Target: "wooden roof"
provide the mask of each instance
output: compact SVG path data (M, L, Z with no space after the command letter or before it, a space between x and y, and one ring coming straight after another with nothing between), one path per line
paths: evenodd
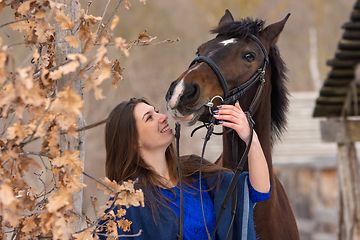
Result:
M338 46L333 59L327 61L327 65L332 68L324 82L324 83L320 91L320 96L316 99L316 103L313 114L314 117L325 117L340 116L348 93L351 88L357 88L351 90L357 93L357 98L352 97L352 105L351 109L354 109L354 102L359 103L360 95L360 87L357 85L353 85L349 84L355 79L356 64L360 64L360 0L357 0L351 13L350 17L350 21L343 25L344 32L338 44ZM359 115L352 110L349 114L352 115Z

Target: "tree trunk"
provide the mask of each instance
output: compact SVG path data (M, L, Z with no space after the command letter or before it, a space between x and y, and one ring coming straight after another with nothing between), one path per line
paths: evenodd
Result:
M338 177L340 196L340 211L339 236L339 240L360 240L360 188L359 165L357 161L356 154L356 150L353 142L350 141L345 143L338 143Z
M71 53L80 53L81 51L80 45L76 49L71 47L65 40L66 36L71 34L70 30L64 30L59 28L59 23L56 26L56 41L62 43L57 43L55 50L56 63L60 64L66 60L66 56ZM62 152L66 150L76 151L80 151L80 157L83 161L85 157L85 132L79 132L78 138L72 137L71 136L63 135L60 138L60 147ZM75 194L73 198L74 204L74 210L78 217L73 224L75 232L76 231L80 230L81 226L82 200L83 196L83 192L82 190ZM78 0L59 0L58 3L63 3L67 6L64 12L66 15L70 14L72 23L77 17L78 7ZM65 86L66 86L76 73L66 75L57 82L57 91L59 91ZM81 79L78 77L72 84L73 90L77 92L82 97L82 88ZM84 116L81 117L77 119L76 123L78 127L86 126Z

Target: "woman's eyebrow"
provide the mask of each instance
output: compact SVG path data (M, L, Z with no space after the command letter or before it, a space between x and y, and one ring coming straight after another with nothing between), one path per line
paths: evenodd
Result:
M148 112L147 112L143 115L142 120L146 117L145 116L151 113L149 110Z
M146 118L144 117L152 112L150 111L149 111L145 113L142 118L142 119ZM156 112L157 111L155 107L152 108L154 108L154 112Z

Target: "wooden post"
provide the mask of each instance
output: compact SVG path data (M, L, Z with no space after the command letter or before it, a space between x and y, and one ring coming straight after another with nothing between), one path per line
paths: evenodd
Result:
M359 166L356 155L356 151L354 143L356 141L360 141L360 119L351 118L349 119L343 119L339 118L333 119L329 119L321 122L321 132L322 140L326 142L338 142L337 172L339 188L339 240L360 240L360 183Z
M66 61L66 56L71 53L80 53L81 51L80 44L78 48L72 48L65 40L66 37L71 34L70 30L64 30L59 28L59 23L56 26L56 41L61 43L57 43L55 50L56 63L59 64ZM60 140L60 145L61 151L69 150L76 151L80 151L80 159L84 161L85 155L85 132L79 132L78 138L73 137L65 135L61 135ZM83 192L82 190L75 194L73 198L74 202L73 206L74 206L73 210L78 216L73 224L75 232L76 231L80 230L81 226L82 202L83 196ZM78 9L78 0L60 0L57 2L65 4L66 8L64 11L66 15L70 14L72 23L77 17ZM57 88L59 92L64 86L66 86L76 73L72 73L74 74L69 74L58 80L57 84ZM81 79L78 77L72 84L73 90L77 92L82 97L82 88ZM85 120L83 115L82 117L77 119L76 123L79 128L86 126Z
M340 192L339 199L340 204L339 225L339 240L360 240L360 215L359 180L359 167L356 156L356 150L353 142L349 141L348 142L338 143L338 151L337 168L338 172L339 192Z

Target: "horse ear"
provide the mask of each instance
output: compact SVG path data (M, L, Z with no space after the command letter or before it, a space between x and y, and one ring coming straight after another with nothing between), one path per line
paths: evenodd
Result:
M218 25L220 26L224 24L229 23L234 21L234 19L232 15L228 9L226 9L225 13L221 19L220 20Z
M290 15L290 13L288 13L286 17L283 20L276 23L270 25L265 28L260 34L262 39L263 39L269 42L269 45L272 46L278 41L278 38L284 27L284 26Z

